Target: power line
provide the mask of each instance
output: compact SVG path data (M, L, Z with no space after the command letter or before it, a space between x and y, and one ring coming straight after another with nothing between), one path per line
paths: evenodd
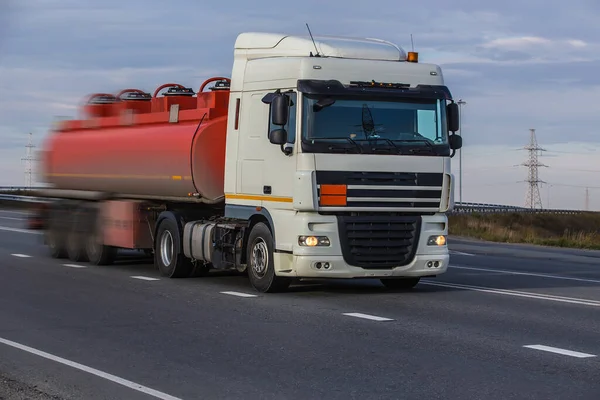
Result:
M529 152L528 161L520 165L528 167L528 177L527 181L529 185L526 196L526 202L525 207L532 208L532 209L537 207L542 208L542 204L539 186L540 183L547 183L539 179L538 167L548 167L538 161L538 152L544 151L546 150L538 146L537 139L535 133L535 129L530 129L530 141L528 145L523 148Z

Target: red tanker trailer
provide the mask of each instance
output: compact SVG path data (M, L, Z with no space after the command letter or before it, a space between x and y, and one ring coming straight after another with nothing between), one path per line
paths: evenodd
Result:
M209 79L203 83L196 97L194 91L178 84L165 84L156 89L152 96L136 89L126 89L115 96L101 93L90 96L84 109L86 119L66 121L61 123L46 142L42 154L41 181L51 184L54 189L93 191L118 194L129 198L150 199L184 199L192 196L204 202L215 203L223 200L223 191L227 114L229 94L229 79L217 77ZM218 83L207 92L203 90L213 81ZM162 97L158 97L159 91L169 87Z
M51 185L41 195L56 200L41 213L46 242L50 248L52 257L103 264L113 263L119 248L144 250L149 253L157 246L154 235L160 222L166 218L181 228L188 219L222 215L224 204L224 172L230 78L214 77L204 81L197 93L181 84L167 83L157 88L152 95L137 89L125 89L116 94L98 93L90 95L83 106L81 119L60 122L45 142L41 154L40 181ZM171 234L171 259L162 260L161 273L172 277L195 275L207 272L210 262L199 266L180 255L181 245Z

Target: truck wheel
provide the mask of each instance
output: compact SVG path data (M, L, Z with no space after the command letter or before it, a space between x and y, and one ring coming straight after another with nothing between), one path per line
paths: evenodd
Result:
M112 246L104 245L103 241L101 224L98 219L98 211L92 208L87 214L85 220L89 227L88 231L85 236L85 249L86 255L90 263L97 266L111 265L116 259L118 252L118 248Z
M420 279L419 276L415 278L389 278L381 279L381 283L389 289L396 290L404 290L411 289L419 283Z
M110 265L115 261L117 254L118 249L114 247L110 246L104 245L100 242L96 234L89 234L86 239L86 246L85 246L87 258L91 264L99 266L104 265Z
M85 236L86 232L83 228L85 224L85 215L82 210L78 210L72 215L67 234L66 247L67 257L74 262L83 262L88 261L86 250Z
M263 222L256 224L252 229L248 239L247 256L248 274L251 284L257 291L265 293L270 292L284 291L291 284L291 279L284 277L279 277L275 275L273 255L273 240L272 235L269 229Z
M62 216L58 209L54 208L49 211L47 225L45 231L45 243L49 249L50 256L57 259L66 258L67 255L65 246L66 244L66 240L64 232L61 228Z
M181 278L190 276L193 268L192 262L184 256L181 243L181 232L178 225L174 219L166 218L160 223L155 240L155 264L162 275L171 278Z

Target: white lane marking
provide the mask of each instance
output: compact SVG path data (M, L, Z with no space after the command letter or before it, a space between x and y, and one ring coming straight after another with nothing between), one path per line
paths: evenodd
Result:
M11 341L6 339L0 338L0 343L22 350L27 352L74 368L94 375L143 393L165 400L183 400L181 399L167 394L116 376L87 366L82 364L65 359L40 350Z
M149 277L143 276L131 276L131 278L142 280L149 281L157 281L161 279Z
M220 292L220 293L239 297L243 297L247 298L252 297L257 297L257 295L244 293L240 292L228 291Z
M589 279L583 278L579 278L556 275L528 272L521 272L508 270L494 269L472 267L468 267L458 266L451 265L450 268L487 272L504 274L511 275L519 275L537 277L547 278L552 279L567 280L583 282L594 283L600 283L600 280Z
M14 254L11 254L12 256L22 258L30 258L31 256L23 254L19 254L18 253Z
M35 231L24 229L7 227L3 226L0 226L0 231L4 231L20 233L33 234L41 235L44 233L40 231Z
M597 307L600 307L600 301L577 298L573 298L528 292L517 291L501 289L485 287L467 285L444 282L438 282L422 281L421 284L435 286L483 292L519 297L567 303Z
M467 256L477 256L474 254L468 253L457 251L450 251L450 254L453 254Z
M393 319L382 317L371 315L360 313L346 313L342 314L344 315L352 317L361 318L376 321L393 321Z
M533 349L550 352L574 357L579 358L585 358L596 357L596 355L584 353L553 347L542 345L526 345L522 347Z
M0 219L10 220L19 221L24 221L27 220L23 218L9 217L0 216Z
M16 211L0 210L0 213L6 214L10 214L23 215L27 216L31 213L28 212Z
M73 268L87 268L87 267L83 265L73 264L63 264L63 266Z

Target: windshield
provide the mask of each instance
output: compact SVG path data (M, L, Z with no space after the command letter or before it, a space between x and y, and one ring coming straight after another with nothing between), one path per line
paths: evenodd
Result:
M364 99L324 98L304 96L302 138L304 151L313 152L334 152L338 150L349 152L375 152L383 150L399 153L411 153L416 149L423 153L441 154L449 150L447 135L445 109L445 101L438 99L404 99L380 101Z

